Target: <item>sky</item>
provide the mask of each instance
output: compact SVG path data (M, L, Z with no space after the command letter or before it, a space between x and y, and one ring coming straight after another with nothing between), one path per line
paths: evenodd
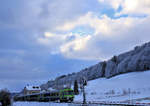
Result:
M135 46L140 45L149 41L150 41L150 29L150 0L1 0L0 3L0 89L6 88L13 92L17 91L21 91L27 84L32 85L39 85L45 83L49 80L61 75L79 71L84 68L88 67L97 63L108 59L115 55L131 50Z

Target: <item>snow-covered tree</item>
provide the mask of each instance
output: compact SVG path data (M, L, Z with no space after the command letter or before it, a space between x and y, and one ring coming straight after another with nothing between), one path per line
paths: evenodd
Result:
M78 87L78 83L76 79L74 82L74 91L75 95L78 95L79 93Z

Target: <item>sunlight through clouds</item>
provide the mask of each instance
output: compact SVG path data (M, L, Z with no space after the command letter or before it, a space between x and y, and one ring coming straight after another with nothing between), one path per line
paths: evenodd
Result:
M98 0L100 3L111 6L112 8L116 10L116 13L115 16L119 16L125 14L132 15L130 16L134 15L138 16L143 15L149 15L150 13L150 0ZM117 11L119 8L121 8L121 10L119 11Z

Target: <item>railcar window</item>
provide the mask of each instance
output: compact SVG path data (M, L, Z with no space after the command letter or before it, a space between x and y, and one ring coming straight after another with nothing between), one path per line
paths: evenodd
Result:
M63 97L65 94L63 91L62 93Z
M52 96L52 93L50 93L50 96Z
M53 96L54 96L53 92L52 95Z
M31 95L31 97L37 97L37 95Z
M51 93L47 93L43 95L46 97L51 95L49 94Z

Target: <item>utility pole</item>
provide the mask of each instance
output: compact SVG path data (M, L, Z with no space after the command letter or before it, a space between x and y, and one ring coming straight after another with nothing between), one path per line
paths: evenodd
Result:
M85 87L87 84L87 82L85 78L82 78L82 82L83 80L82 85L83 89L82 87L83 91L83 104L86 104L86 98Z
M83 104L86 104L86 99L85 88L83 84L83 86Z

